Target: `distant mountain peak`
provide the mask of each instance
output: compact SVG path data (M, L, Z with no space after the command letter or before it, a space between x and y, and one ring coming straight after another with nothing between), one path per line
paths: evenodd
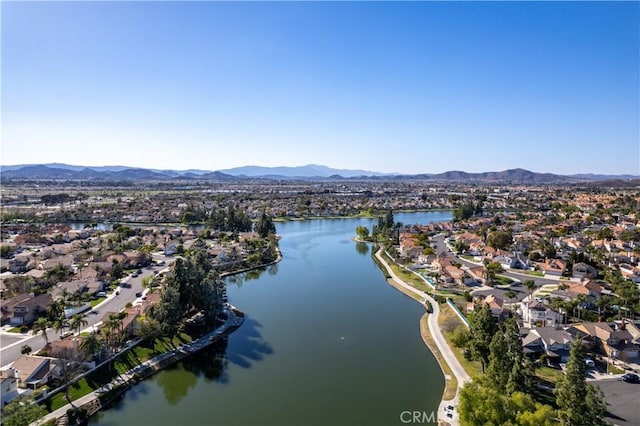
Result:
M59 163L0 166L0 177L2 181L15 180L75 180L79 181L154 180L197 180L230 181L249 178L270 179L301 179L305 180L322 179L338 180L343 179L406 179L455 182L472 182L538 184L581 182L610 181L617 179L627 182L638 180L640 176L621 175L584 174L567 176L548 173L539 173L521 168L510 169L498 172L473 173L457 170L436 174L390 174L354 169L335 169L324 165L312 164L301 166L283 166L279 167L247 166L215 171L192 169L179 171L151 169L123 166L78 166Z

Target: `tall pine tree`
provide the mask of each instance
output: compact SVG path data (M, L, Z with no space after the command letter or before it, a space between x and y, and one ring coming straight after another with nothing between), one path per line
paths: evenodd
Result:
M556 402L559 408L559 417L562 425L571 426L592 426L601 425L606 411L606 404L601 389L585 382L586 370L585 358L586 351L578 335L571 346L570 356L565 369L565 373L558 381L555 388Z

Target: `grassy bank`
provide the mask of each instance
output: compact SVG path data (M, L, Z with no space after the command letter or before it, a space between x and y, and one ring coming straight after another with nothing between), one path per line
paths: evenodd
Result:
M75 383L70 386L69 394L72 401L82 397L110 382L120 375L156 356L171 350L175 347L193 340L192 336L182 332L180 335L175 337L171 340L168 338L158 338L151 344L141 344L122 354L111 363L108 363L93 371ZM65 396L65 392L61 391L42 403L51 412L67 404L68 402Z
M444 336L452 351L464 369L471 378L481 375L481 364L477 361L470 361L465 358L463 349L454 346L451 339L453 332L457 326L465 326L453 310L446 304L440 304L440 314L438 320L439 326Z
M444 359L434 340L428 327L428 313L425 313L420 320L420 329L423 340L438 362L442 371L445 376L445 387L442 398L444 400L452 400L456 395L458 384L456 377L453 373L448 364Z

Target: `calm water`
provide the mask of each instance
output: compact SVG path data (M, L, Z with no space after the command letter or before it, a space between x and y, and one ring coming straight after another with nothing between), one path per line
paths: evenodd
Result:
M419 333L419 317L424 314L424 308L388 285L371 258L368 246L355 244L351 239L358 224L373 225L373 220L345 219L277 223L284 260L262 273L250 273L228 281L229 300L248 315L244 325L219 346L161 373L131 389L117 406L94 417L91 424L101 425L401 425L400 414L406 410L432 411L436 409L444 387L444 379L436 361L423 343ZM396 219L406 224L450 220L448 211L410 214L397 214Z

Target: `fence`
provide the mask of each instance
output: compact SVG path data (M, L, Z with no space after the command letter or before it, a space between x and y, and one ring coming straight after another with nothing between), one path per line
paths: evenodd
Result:
M447 298L446 300L448 305L453 309L456 314L463 322L467 328L471 328L471 325L467 318L460 311L457 306L452 300L451 298Z

